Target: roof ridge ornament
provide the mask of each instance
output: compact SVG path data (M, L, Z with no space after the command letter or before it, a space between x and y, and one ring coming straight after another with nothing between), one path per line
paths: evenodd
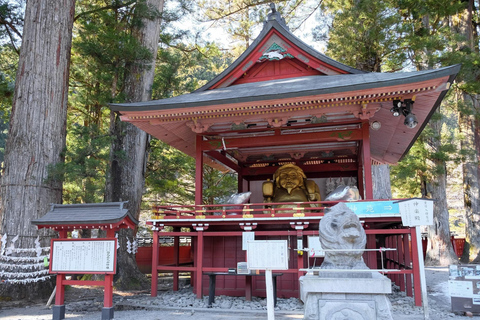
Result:
M270 3L270 7L272 11L269 13L265 22L265 24L266 24L271 21L277 21L277 22L288 30L289 30L288 26L286 24L285 20L276 9L275 3L271 2L273 3Z

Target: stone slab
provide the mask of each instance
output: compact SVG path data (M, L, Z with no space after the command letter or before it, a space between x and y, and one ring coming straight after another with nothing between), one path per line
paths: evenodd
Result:
M306 292L329 293L338 293L361 294L391 294L391 281L386 277L378 273L372 272L373 278L324 278L312 275L308 275L300 277L300 297L303 302L304 300Z

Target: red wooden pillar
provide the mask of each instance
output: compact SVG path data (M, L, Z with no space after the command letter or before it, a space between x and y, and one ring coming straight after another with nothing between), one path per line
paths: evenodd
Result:
M158 286L158 272L159 250L159 236L158 231L156 226L155 229L153 233L152 256L152 261L151 282L151 294L152 298L157 296Z
M112 308L111 311L111 316L113 316L113 274L105 274L104 281L104 308ZM115 239L115 230L111 228L107 230L107 238ZM104 311L102 309L102 315Z
M304 252L302 251L297 251L297 268L298 272L297 273L297 277L299 278L304 275L304 271L300 271L300 269L304 269ZM297 250L302 250L305 246L304 242L305 240L303 234L302 228L301 230L297 230ZM299 248L298 246L300 242L299 240L301 240L301 242L303 245L304 246ZM307 255L308 257L308 252Z
M399 255L399 262L400 266L399 269L404 269L405 267L405 259L404 240L403 242L404 235L399 235L398 237L397 248ZM405 293L405 274L400 274L400 290Z
M369 268L373 269L377 269L377 252L375 251L367 251L368 260L368 264ZM367 248L370 249L376 249L376 235L374 234L368 234L367 237Z
M242 172L237 172L238 182L237 181L238 185L238 192L241 193L243 192L244 188L244 181Z
M373 191L372 172L371 163L370 140L370 129L368 121L362 123L362 140L363 138L362 147L362 158L364 178L365 184L364 186L365 190L365 194L366 200L373 199Z
M412 256L413 264L412 262L413 268L414 296L415 306L422 306L422 302L421 283L420 278L419 259L419 255L417 247L417 241L421 241L421 239L417 239L415 227L410 227L411 245Z
M63 281L65 280L65 274L57 274L56 279L56 289L55 302L55 306L59 307L64 305L64 293L65 293ZM65 230L60 230L58 231L60 240L61 239L66 239L67 237L67 230L63 229ZM64 314L64 309L63 312Z
M201 230L196 230L198 231L196 251L196 260L195 258L196 268L195 283L196 289L197 299L202 299L203 293L203 286L202 282L203 276L203 256L204 238L203 229Z
M104 283L104 308L112 308L113 306L113 274L105 274Z
M179 265L179 252L180 248L179 243L179 236L174 236L174 257L173 255L174 260L174 264L177 268ZM173 291L178 291L179 283L179 271L174 269L173 274ZM179 232L179 228L174 228L174 231Z
M405 234L403 238L403 242L404 252L405 254L404 259L405 269L409 269L411 264L411 257L410 242L410 238L408 234ZM406 292L407 296L413 296L412 277L412 275L408 274L406 274Z
M63 274L57 274L56 279L56 285L55 304L56 306L60 306L64 304L64 287L63 282L65 279L65 275Z
M197 135L196 138L196 160L195 183L195 205L202 205L203 203L203 157L202 142L203 138L201 135Z

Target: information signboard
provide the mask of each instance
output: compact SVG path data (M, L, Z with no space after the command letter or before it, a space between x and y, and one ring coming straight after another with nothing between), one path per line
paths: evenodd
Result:
M433 199L427 199L413 198L411 199L402 200L398 202L399 207L403 225L412 227L415 226L424 226L433 225Z
M256 240L254 241L248 241L247 254L247 268L257 270L288 270L288 247L287 240Z
M117 239L52 239L51 245L50 268L50 273L57 273L74 274L78 273L89 274L116 274L116 257Z
M400 212L399 207L397 202L392 201L359 201L345 202L345 205L349 208L356 214L361 217L386 216L398 216Z
M480 312L480 265L449 265L449 291L451 299L452 312L465 312L467 311L476 313Z

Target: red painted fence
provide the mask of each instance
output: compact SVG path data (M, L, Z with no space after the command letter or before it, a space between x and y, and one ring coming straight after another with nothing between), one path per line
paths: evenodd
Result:
M139 247L136 256L136 261L140 271L146 274L150 274L152 269L152 246L146 247ZM174 265L174 246L159 246L159 258L158 265ZM190 245L186 246L179 246L179 264L184 265L193 264L193 258Z

